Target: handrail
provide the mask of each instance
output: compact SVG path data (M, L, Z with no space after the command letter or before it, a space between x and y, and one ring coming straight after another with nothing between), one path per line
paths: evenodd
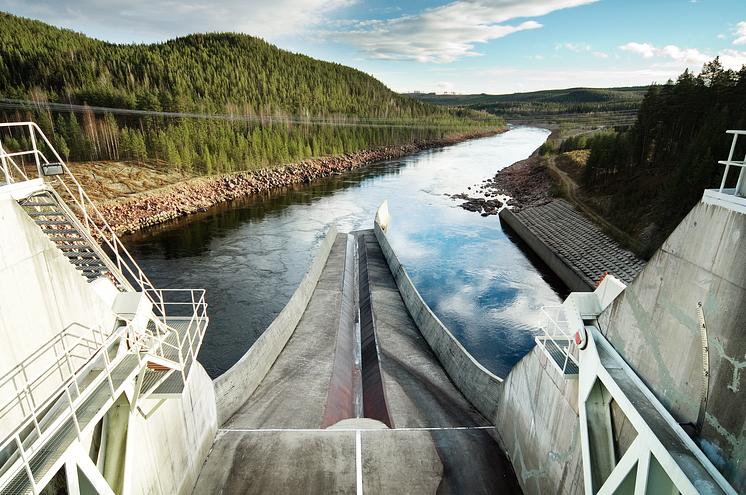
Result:
M0 412L17 400L19 407L24 408L20 398L22 392L26 397L26 402L29 407L30 412L24 417L24 421L38 409L43 410L48 404L49 396L56 396L68 383L101 349L109 338L120 335L122 331L112 332L104 338L104 332L101 328L105 321L111 318L111 313L73 341L72 345L66 346L63 339L70 334L64 332L60 337L60 341L63 347L63 353L55 358L32 377L28 377L26 371L27 365L25 361L20 363L3 376L0 380L0 390L12 382L16 390L14 394L0 402ZM69 374L54 391L45 394L46 399L40 405L36 405L37 401L32 392L41 385L40 381L55 369L60 369L66 364ZM73 351L79 348L79 344L87 340L89 333L96 344L95 351L86 356L80 355L72 355ZM84 360L83 364L76 369L72 369L71 357L77 360ZM23 375L24 381L16 385L16 378ZM101 338L101 344L97 343L95 336L96 330ZM91 349L87 344L83 349Z
M0 144L0 160L8 183L18 182L11 177L8 162L20 173L24 181L31 180L11 157L32 154L35 159L38 177L43 179L42 166L51 163L37 146L36 134L38 134L66 173L56 176L53 180L62 187L79 211L82 218L78 217L64 202L60 200L60 206L75 224L90 236L104 243L114 255L115 260L111 264L108 255L102 260L112 269L112 273L119 283L130 290L147 291L155 288L106 221L104 217L74 177L65 163L36 123L32 122L11 122L9 123L0 123L0 129L16 127L21 128L28 127L33 149L28 151L8 153ZM165 316L163 301L156 298L150 300L161 314L159 316ZM127 276L131 277L137 286L133 287ZM71 182L70 186L66 181Z
M167 307L190 307L191 309L185 338L182 340L180 335L177 331L180 363L182 366L182 375L185 383L188 377L187 374L186 364L191 361L195 360L203 339L206 326L202 323L208 320L207 313L207 303L205 300L205 289L153 289L154 292L158 292L158 298L163 301L164 313ZM186 302L172 301L168 301L167 295L189 294L190 300ZM168 327L169 320L169 316L164 316L164 324ZM189 346L188 351L184 353L183 345L188 342ZM195 340L199 341L196 350L194 344ZM174 318L173 312L170 318ZM194 297L198 294L197 298Z
M578 363L577 359L569 352L565 348L565 342L569 344L573 342L573 338L563 329L562 324L568 329L568 322L564 317L564 308L561 306L543 306L541 309L549 320L548 325L550 329L546 328L542 321L539 322L539 326L547 337L553 342L555 346L564 356L564 362L561 369L562 373L566 372L569 361L572 361L576 366ZM553 317L548 310L556 310L556 317ZM562 336L563 344L558 343L556 338ZM537 338L537 342L545 349L545 345Z
M207 304L204 299L205 291L201 289L181 290L161 290L169 293L189 293L192 302L167 302L165 305L192 306L192 313L187 332L184 338L165 321L150 317L147 322L152 322L158 332L154 333L145 325L145 329L134 320L112 332L107 332L103 329L108 320L113 324L115 319L125 320L114 313L107 314L101 321L77 337L65 331L52 341L51 350L55 342L62 344L63 352L54 356L47 365L30 377L26 374L29 364L39 359L36 353L30 358L20 363L0 378L0 391L11 385L14 392L0 402L0 411L4 410L15 401L23 412L27 408L30 412L24 416L24 421L37 410L43 410L48 404L49 395L56 396L68 383L71 378L79 375L81 370L105 345L112 335L125 338L132 349L136 349L139 353L147 343L147 353L160 358L174 362L166 353L165 349L171 349L177 357L185 382L187 378L184 368L188 358L195 359L198 351L194 349L194 340L198 338L200 346L204 335ZM41 398L35 397L34 393L48 378L50 374L59 370L64 376L66 366L68 375L53 392L44 394L47 400L38 405ZM177 340L175 345L166 341L166 335L173 331ZM84 363L77 369L73 369L72 360ZM185 356L182 348L185 342L189 342L189 349ZM65 341L68 337L76 337L70 344ZM81 394L77 382L75 382L76 393ZM44 347L50 351L49 344ZM200 294L198 298L194 297L196 293Z
M49 363L31 377L27 376L27 364L23 361L0 378L0 389L12 384L15 390L0 403L0 412L17 401L17 407L29 410L20 422L27 426L27 420L33 417L36 423L38 414L46 409L50 404L50 400L56 399L64 388L74 386L76 395L80 395L81 391L76 379L81 376L98 356L102 352L118 338L124 338L130 350L136 353L139 361L146 361L148 355L176 363L164 350L170 348L181 358L178 362L181 368L185 364L180 351L183 342L177 331L156 318L149 318L148 322L152 322L159 331L157 333L132 321L107 334L103 329L109 319L113 325L114 319L124 320L112 312L107 315L97 324L89 328L69 344L65 345L64 338L71 335L64 331L59 340L63 346L63 352L51 359ZM43 397L35 397L34 391L46 380L49 374L66 366L69 373L54 390L45 393ZM177 344L166 342L166 336L173 331L177 338ZM71 358L84 362L73 371ZM72 354L82 349L93 350L86 355Z
M135 319L106 335L103 328L112 317L123 319L112 312L74 340L71 345L63 347L63 354L54 357L48 365L31 377L27 377L25 365L21 363L3 377L0 388L12 383L16 390L0 404L0 411L18 401L17 407L24 411L23 395L29 411L16 423L16 427L6 435L0 447L1 452L14 442L23 467L30 473L29 458L42 447L71 417L76 425L76 433L79 438L86 429L86 425L80 426L77 409L103 382L108 382L111 399L116 398L111 372L127 355L137 356L137 369L141 370L155 357L174 364L173 368L179 370L186 381L184 356L181 351L183 342L192 342L190 331L187 338L182 339L178 332L157 318L149 317L148 323L153 322L156 332L137 323ZM84 363L68 376L53 390L45 394L45 398L39 403L33 392L39 381L50 372L61 368L66 364L71 367L70 356L79 360L85 359ZM128 347L128 352L118 353L111 360L108 349L122 338ZM22 466L0 473L0 480L7 481L18 473ZM96 372L95 378L85 387L81 389L78 379ZM48 417L50 409L61 400L67 404L55 415ZM95 344L95 351L85 355L73 355L81 348L90 349L90 341ZM165 340L173 331L178 343L173 344ZM36 493L35 482L31 481L32 491ZM100 364L103 356L103 369L96 369ZM178 363L172 359L173 354L178 356ZM33 439L27 447L29 434ZM18 461L10 459L11 466ZM169 347L173 352L167 354ZM97 332L101 340L96 338Z
M734 195L745 195L746 191L742 190L746 180L746 157L741 161L733 160L733 156L736 148L737 140L739 135L746 135L746 130L727 130L726 134L733 134L733 138L729 154L728 159L723 161L718 161L719 164L725 165L725 169L718 193L723 193L728 175L730 167L733 166L741 167L737 184L734 190Z
M36 493L35 483L28 464L31 456L42 448L46 443L70 417L74 417L78 438L82 433L76 411L78 406L96 390L104 380L108 381L112 392L114 393L111 376L112 364L118 364L128 353L115 356L114 361L110 361L108 353L109 347L125 335L129 327L123 326L110 334L89 358L86 363L65 379L60 384L42 403L33 407L9 434L5 438L0 446L0 451L4 450L12 443L16 444L19 455L23 460L22 465L3 473L0 478L6 481L16 475L22 467L26 470L31 481L32 491ZM104 367L87 387L81 390L78 382L79 378L90 373L99 362L101 355L104 359ZM67 405L56 416L49 418L46 414L52 406L65 397ZM34 380L30 379L25 382L21 388L24 393L31 395L31 388L27 385ZM27 447L29 435L34 438ZM104 321L91 328L90 333ZM75 393L73 399L71 391L74 387ZM68 354L72 349L66 349L64 353ZM45 427L40 426L47 421ZM53 363L47 370L54 367ZM8 461L13 464L12 458Z
M37 483L29 463L61 428L72 420L78 439L94 422L80 423L77 409L98 390L107 393L107 401L116 399L125 383L120 378L116 389L112 373L127 356L135 356L137 360L127 364L127 374L142 373L148 362L165 365L172 370L165 377L179 370L185 384L202 342L208 321L204 289L156 290L118 238L39 127L33 122L0 123L0 129L17 127L30 133L31 150L8 153L0 142L0 167L8 185L33 181L35 190L48 192L74 225L91 243L109 269L120 289L143 292L151 303L151 311L130 320L112 312L80 335L74 335L66 329L0 378L0 416L15 414L16 427L3 435L0 451L10 456L0 466L0 488L25 469L33 494L38 493ZM44 165L51 163L37 146L37 134L53 154L64 173L51 180L42 172ZM27 172L28 166L21 161L20 167L14 158L33 156L38 178ZM183 317L166 314L166 308L187 308ZM174 326L177 319L188 324L182 334L168 323L170 319ZM166 297L174 294L187 294L186 301L172 302ZM69 206L56 190L51 187L50 181L56 181L61 193L72 200ZM28 372L38 368L37 363L45 359L50 352L48 365L42 362L41 371ZM113 260L99 249L99 242L113 254ZM93 417L105 410L101 404ZM116 321L126 322L117 328ZM38 187L45 181L45 188Z

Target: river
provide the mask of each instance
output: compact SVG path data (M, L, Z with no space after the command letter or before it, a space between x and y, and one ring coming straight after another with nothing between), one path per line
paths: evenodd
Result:
M504 232L497 216L484 217L461 208L448 195L463 193L475 195L475 186L507 166L530 155L547 138L548 130L520 127L503 134L427 151L398 160L370 165L309 184L288 187L218 205L208 211L171 221L121 239L157 288L205 288L211 321L198 358L213 379L223 373L244 354L289 301L331 224L335 223L341 233L371 228L377 208L387 199L392 219L388 227L388 238L424 299L440 319L479 362L502 378L532 346L542 305L559 304L567 289L514 237Z

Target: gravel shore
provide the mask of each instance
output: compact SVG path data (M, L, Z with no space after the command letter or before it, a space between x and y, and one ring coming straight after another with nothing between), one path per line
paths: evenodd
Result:
M480 213L484 216L496 215L504 203L496 198L499 197L516 212L528 207L544 205L554 200L550 193L554 180L543 163L544 158L540 157L537 149L529 158L517 162L501 170L492 178L484 180L481 184L475 186L474 192L485 196L485 198L475 198L465 194L452 195L452 198L466 200L460 206L467 210ZM559 140L558 135L554 129L548 139Z
M200 178L144 193L132 198L102 203L97 205L107 222L118 235L128 234L145 227L157 224L173 218L204 210L213 205L249 194L256 193L287 185L307 182L368 164L403 157L428 149L448 146L464 141L497 134L506 130L500 129L493 131L452 135L442 139L388 148L358 152L336 157L321 158L279 168Z

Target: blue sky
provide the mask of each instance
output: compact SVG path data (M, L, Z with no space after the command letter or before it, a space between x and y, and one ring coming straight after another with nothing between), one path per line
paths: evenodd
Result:
M0 0L0 10L81 32L95 38L118 43L150 43L198 32L236 31L260 37L281 48L357 68L376 77L397 92L413 91L500 94L582 86L599 87L642 85L674 79L687 68L698 74L704 63L719 55L724 66L738 71L746 61L746 3L742 0L473 0L441 1L411 0L407 2L351 0L217 0L211 3L192 3L188 0L131 0L127 2L104 0Z

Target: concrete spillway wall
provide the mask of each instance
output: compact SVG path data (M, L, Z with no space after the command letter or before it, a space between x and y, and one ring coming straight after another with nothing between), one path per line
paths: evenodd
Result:
M500 215L501 221L515 231L529 246L563 281L573 292L594 291L602 274L607 272L628 285L645 266L645 261L639 258L607 235L596 225L565 200L557 199L546 204L527 208L517 212L506 209L501 210Z
M584 493L577 399L577 381L565 379L536 347L513 368L505 381L488 371L471 356L432 312L417 291L398 258L380 225L375 222L375 233L405 304L420 331L456 386L484 417L496 426L502 445L508 454L523 492L527 494L557 493L564 495L578 495ZM388 215L379 213L386 223Z
M222 425L249 399L266 375L287 343L301 318L313 293L337 235L337 227L333 225L327 234L302 282L284 309L240 360L227 371L213 381L217 407L218 425Z
M566 380L537 345L515 365L505 380L502 395L499 401L495 424L508 454L523 492L527 495L552 493L564 495L580 495L584 493L583 473L578 404L578 380Z
M599 318L600 328L610 342L637 373L678 422L702 422L697 440L701 448L739 493L746 493L746 408L746 340L743 335L746 315L746 205L729 208L713 204L709 197L718 194L706 190L703 200L693 208L639 275ZM701 302L706 324L707 339L704 346L697 311ZM703 346L708 356L709 370L704 369ZM707 389L703 390L703 377L708 379Z
M419 294L396 255L380 225L375 223L375 233L400 293L410 314L424 337L455 385L483 416L494 424L497 414L497 408L502 390L502 379L491 373L474 359L463 347L432 312Z
M131 466L131 494L188 495L192 493L203 464L211 449L218 428L213 387L209 375L199 363L195 363L192 367L187 385L180 399L168 399L147 420L139 414L131 416L128 427L128 462ZM142 405L147 409L155 404Z

